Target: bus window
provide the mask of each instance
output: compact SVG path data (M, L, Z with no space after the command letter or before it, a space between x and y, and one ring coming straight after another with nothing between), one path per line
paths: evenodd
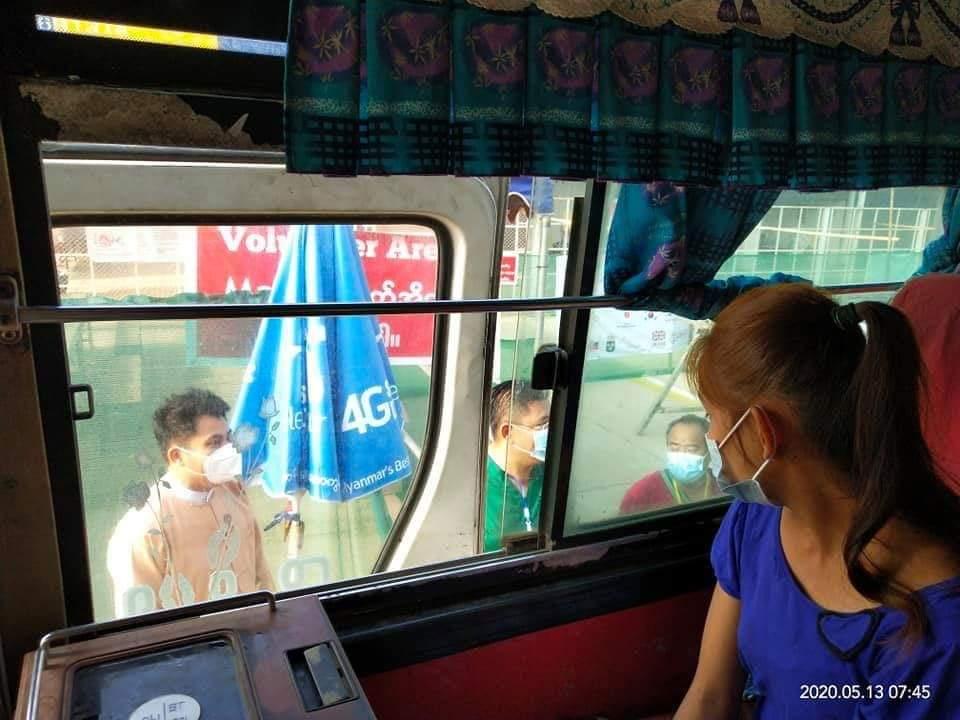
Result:
M556 297L564 295L564 283L576 201L584 197L585 182L558 181L547 178L515 178L510 181L499 277L499 297L503 299ZM544 344L558 342L560 311L536 311L524 313L502 313L499 318L493 378L495 383L513 377L520 377L529 372L535 351Z
M782 192L775 204L732 257L723 265L717 275L719 280L735 275L767 275L778 272L802 276L822 287L841 285L901 282L918 269L924 247L942 233L942 206L945 190L941 188L911 188L907 187L865 191L844 191L820 193Z
M538 527L551 393L531 386L531 367L538 348L558 342L560 311L550 310L498 314L491 393L487 416L487 454L481 502L479 546L482 552L497 551L510 536L535 533ZM576 201L584 197L585 183L539 178L512 178L509 185L499 277L499 297L505 299L563 296Z
M435 341L435 317L427 314L332 318L254 318L81 322L64 326L71 380L94 388L96 413L76 425L95 618L101 620L264 587L287 590L365 575L372 571L417 471L431 410L430 383ZM55 254L63 304L129 304L317 302L370 300L381 303L434 300L443 270L438 236L426 226L375 223L332 226L255 225L73 226L54 229ZM212 452L229 443L241 455L244 492L236 483L216 484ZM319 243L334 243L337 252L311 258ZM201 444L209 433L230 433L210 449ZM221 431L199 424L210 418L223 420Z
M649 512L721 499L710 473L704 436L708 425L701 405L686 383L683 364L690 343L709 327L709 321L690 321L674 315L637 310L596 309L591 315L566 518L567 532L581 532ZM941 207L944 195L943 188L900 188L883 190L817 193L785 191L716 277L720 280L736 275L768 275L778 272L802 276L823 287L904 282L919 266L924 247L942 232ZM619 188L613 184L608 188L596 292L602 292L602 257ZM843 295L842 303L866 299L888 301L893 293L886 290Z

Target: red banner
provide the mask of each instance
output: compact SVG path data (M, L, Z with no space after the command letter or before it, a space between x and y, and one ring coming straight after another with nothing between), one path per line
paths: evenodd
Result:
M501 257L500 266L500 281L501 285L515 285L517 281L518 258L516 254L504 252Z
M290 226L206 226L197 228L197 291L214 296L235 291L257 292L271 289L282 251L287 245ZM358 226L353 229L373 302L423 301L435 299L438 267L438 247L435 235L425 228L413 226ZM382 317L380 327L391 361L404 363L429 363L433 348L434 317L430 315L396 315ZM245 322L239 320L221 321L206 320L198 322L198 355L205 357L231 358L248 356L252 349L259 321Z

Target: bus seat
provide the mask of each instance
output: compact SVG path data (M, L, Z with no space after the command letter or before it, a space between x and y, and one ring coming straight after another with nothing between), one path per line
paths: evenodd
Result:
M960 274L938 274L924 275L907 283L893 299L892 305L902 311L911 322L927 371L926 401L922 416L925 439L947 485L960 495L960 423L953 417L955 409L960 406L960 378L953 376L960 365Z

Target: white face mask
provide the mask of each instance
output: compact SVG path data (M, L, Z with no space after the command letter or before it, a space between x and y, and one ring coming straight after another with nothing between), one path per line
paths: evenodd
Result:
M521 425L515 425L514 428L520 428L530 433L533 439L533 447L531 451L524 448L517 447L517 449L529 455L541 463L545 462L545 458L549 431L549 427L547 426L540 428L531 428Z
M706 438L708 453L710 460L709 467L722 493L745 502L772 506L773 504L765 494L757 479L772 459L768 458L763 461L751 478L740 481L731 481L722 474L723 461L720 449L735 433L748 416L750 411L749 407L723 439L718 443L710 438Z
M227 443L205 457L203 461L203 474L211 484L218 485L239 480L242 474L242 456L232 443ZM199 455L199 453L180 447L181 451L193 455Z

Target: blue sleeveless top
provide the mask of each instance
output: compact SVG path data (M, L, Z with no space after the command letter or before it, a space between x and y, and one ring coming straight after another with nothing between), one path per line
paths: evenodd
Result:
M886 607L855 613L831 613L816 605L799 586L787 563L780 537L781 508L735 502L728 511L712 546L711 559L721 589L740 601L740 617L737 635L739 658L750 679L748 691L757 697L756 719L878 720L892 718L907 720L960 718L960 576L920 590L930 626L928 634L908 652L892 637L905 623L904 613Z

